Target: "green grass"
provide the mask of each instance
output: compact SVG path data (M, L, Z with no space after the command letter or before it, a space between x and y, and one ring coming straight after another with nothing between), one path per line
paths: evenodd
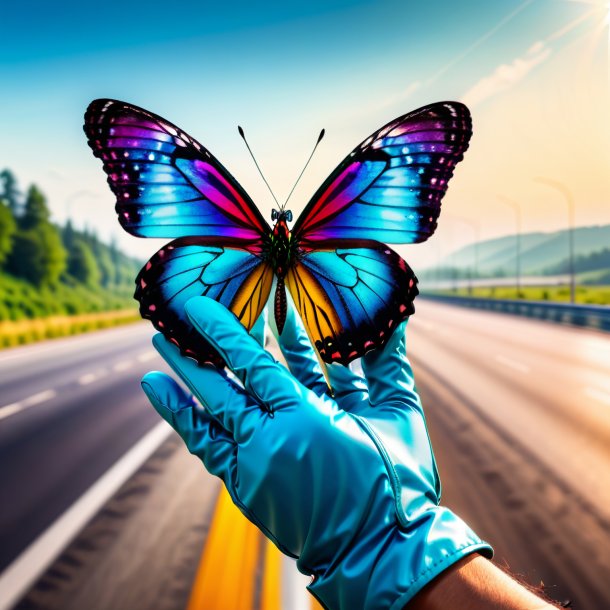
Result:
M136 309L137 305L133 298L134 286L115 286L106 288L99 286L87 286L73 282L69 284L63 283L52 286L36 287L25 281L0 272L0 322L42 318L51 316L74 315L126 309Z
M440 294L444 295L496 299L515 299L556 302L570 302L570 290L568 286L530 286L522 287L518 295L515 287L496 286L498 287L473 287L471 291L467 288L459 288L455 290L429 291L430 294ZM590 286L576 286L576 302L582 304L610 305L610 285Z
M0 321L0 348L12 347L49 339L79 334L130 323L141 320L138 310L129 309L125 310L67 316L55 316L37 319L25 319L17 321Z
M133 298L134 287L125 285L108 287L82 285L70 280L53 286L36 287L23 280L0 272L0 349L53 338L73 335L133 322L140 320L137 303Z

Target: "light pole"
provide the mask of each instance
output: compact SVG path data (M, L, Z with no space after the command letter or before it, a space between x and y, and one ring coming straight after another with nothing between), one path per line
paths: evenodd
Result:
M514 210L517 230L516 237L516 287L517 293L516 298L519 299L521 292L521 224L522 226L521 210L518 203L502 195L497 195L500 201Z
M467 225L472 228L474 236L474 264L473 273L469 274L469 278L468 291L469 295L472 295L473 281L473 274L475 278L478 276L478 244L480 237L480 226L478 222L461 217L451 215L450 218Z
M538 182L546 185L560 192L565 198L568 208L568 231L569 253L570 298L570 303L575 304L575 277L574 254L574 224L575 208L572 194L568 187L562 183L554 180L542 177L537 177L533 179Z

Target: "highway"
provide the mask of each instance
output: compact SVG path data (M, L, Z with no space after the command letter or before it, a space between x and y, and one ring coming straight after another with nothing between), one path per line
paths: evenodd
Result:
M163 366L150 341L154 330L148 323L134 325L15 349L0 353L0 493L0 571L76 500L159 420L140 389L139 380L146 371Z
M574 600L574 608L605 609L610 608L610 455L610 335L504 315L442 305L420 298L408 327L408 349L422 396L443 483L443 502L456 510L474 529L494 545L498 562L537 585L541 580L553 598ZM147 324L141 324L1 352L0 362L0 571L159 421L139 388L139 379L147 370L164 367L149 344L153 329Z

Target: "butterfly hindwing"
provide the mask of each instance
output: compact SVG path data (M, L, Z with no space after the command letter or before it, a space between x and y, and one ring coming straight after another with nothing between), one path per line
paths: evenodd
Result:
M155 327L180 348L183 353L196 359L199 363L208 362L223 366L224 362L216 351L197 332L187 318L184 308L185 303L192 297L204 295L213 298L224 305L236 315L248 330L252 328L262 311L269 296L273 279L273 272L270 266L259 257L240 247L209 245L205 239L196 237L175 239L157 252L141 271L136 280L137 287L135 297L139 300L141 317L150 319Z
M412 243L425 241L436 229L441 203L456 164L461 160L468 146L472 131L470 114L466 106L457 102L442 102L426 106L395 119L374 133L357 147L334 171L313 196L294 226L293 233L302 241L318 242L330 239L372 239L387 243Z
M418 292L414 274L404 260L395 252L386 246L377 242L364 240L356 242L326 242L318 249L303 252L297 264L291 268L286 277L286 284L311 339L324 361L346 364L371 350L383 346L394 328L414 311L413 301Z
M106 99L92 101L86 112L84 129L95 155L102 159L110 187L116 197L116 209L121 225L130 233L143 237L215 236L240 240L243 246L259 252L261 235L269 233L269 226L245 191L213 155L194 139L174 125L153 113L128 103Z

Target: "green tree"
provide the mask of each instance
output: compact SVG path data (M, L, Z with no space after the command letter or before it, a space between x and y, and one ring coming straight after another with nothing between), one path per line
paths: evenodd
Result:
M17 185L17 181L13 173L7 168L0 172L0 181L2 184L2 192L0 196L0 199L4 200L14 217L18 216L20 211L20 192Z
M27 192L23 215L20 219L20 225L22 229L27 230L34 228L43 223L49 223L50 214L44 194L34 185L31 185Z
M94 255L89 245L81 238L74 238L68 254L67 265L67 272L79 282L87 285L94 286L100 282L100 272Z
M57 282L66 268L66 261L67 253L62 243L58 232L54 226L47 222L44 222L32 229L18 231L15 236L13 248L7 262L9 272L38 286Z
M10 209L4 204L0 203L0 266L4 264L12 248L13 239L16 229L16 223Z

